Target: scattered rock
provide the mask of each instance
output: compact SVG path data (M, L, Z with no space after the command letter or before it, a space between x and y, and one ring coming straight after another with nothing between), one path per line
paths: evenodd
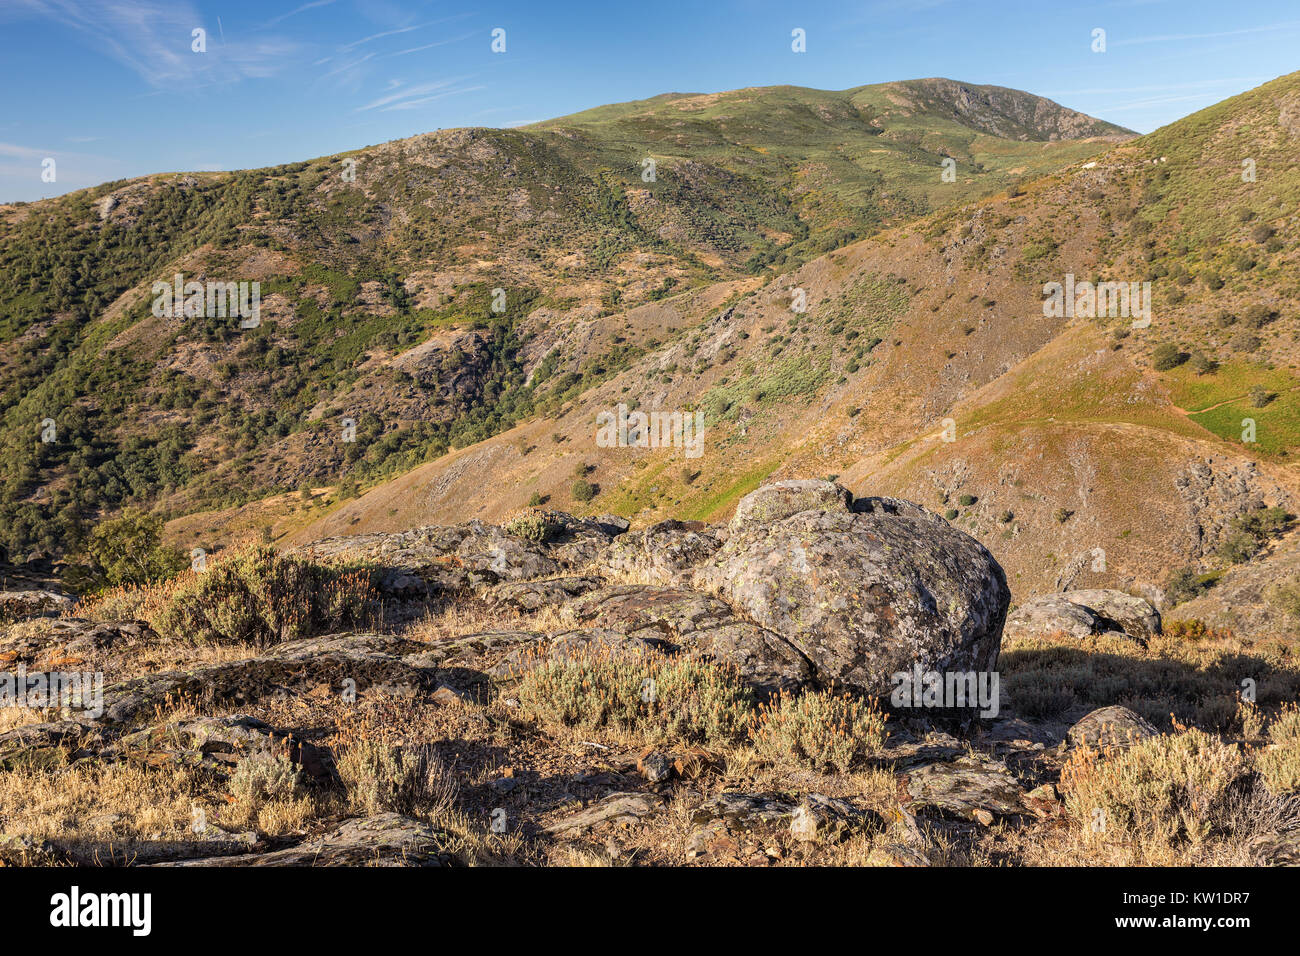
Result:
M318 839L306 841L298 846L266 853L216 857L161 865L190 866L447 866L453 861L445 848L449 842L448 837L426 823L395 813L384 813L349 821Z
M665 754L652 750L646 750L639 755L637 762L637 771L649 782L653 784L664 782L671 778L674 772L673 762Z
M1003 632L1003 639L1038 637L1055 633L1063 633L1080 640L1107 630L1100 618L1089 608L1070 601L1061 595L1051 594L1034 598L1019 606L1009 614Z
M1026 810L1023 800L1024 788L1002 762L973 756L966 756L950 762L932 764L913 769L901 777L910 812L933 810L944 816L990 823L993 817L1025 814Z
M1070 602L1088 609L1099 618L1107 630L1119 630L1145 645L1147 641L1161 633L1162 623L1160 614L1150 602L1118 590L1100 589L1084 589L1064 592L1059 596Z
M652 793L617 792L610 794L588 807L545 828L545 832L554 835L579 833L602 823L611 822L622 825L630 825L663 805L664 798Z
M1082 718L1069 729L1067 736L1070 745L1074 747L1109 748L1126 748L1145 739L1158 735L1158 730L1143 718L1128 708L1116 705L1096 709Z

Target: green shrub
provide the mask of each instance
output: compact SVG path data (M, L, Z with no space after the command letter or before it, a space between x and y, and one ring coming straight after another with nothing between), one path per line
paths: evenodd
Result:
M1260 550L1260 544L1254 535L1247 532L1238 530L1226 535L1220 543L1216 551L1219 557L1233 564L1245 563Z
M145 584L166 578L182 570L187 564L183 551L162 544L163 519L157 515L148 515L137 509L128 509L118 518L101 522L91 533L86 545L86 552L91 574L100 582L112 586Z
M598 493L598 486L585 480L580 479L574 482L571 489L571 494L575 501L584 502L590 502Z
M501 527L506 533L537 542L546 542L561 530L562 524L546 512L535 509L530 509L507 520Z
M1174 345L1167 343L1163 343L1155 347L1152 354L1152 364L1154 369L1158 371L1168 371L1183 363L1189 357Z
M959 512L955 509L951 509L946 510L944 516L947 520L952 521L956 519L959 515Z
M1208 586L1197 571L1190 567L1184 567L1173 572L1170 576L1165 586L1166 596L1171 606L1196 598L1208 590Z
M1267 406L1276 397L1274 393L1269 390L1262 385L1256 384L1249 391L1249 398L1252 406L1256 408L1262 408Z
M974 504L978 500L975 496L968 494L964 494L959 497L958 502L961 507L968 507Z
M381 739L361 738L351 743L338 761L339 775L346 787L349 803L355 812L365 815L394 812L429 820L435 819L454 808L459 790L456 780L438 756L433 743L397 744L384 735Z
M280 555L271 547L255 546L215 560L206 572L191 572L175 580L161 608L149 621L162 636L199 643L252 643L262 646L324 633L367 622L376 598L368 569L345 569L318 565L300 557Z

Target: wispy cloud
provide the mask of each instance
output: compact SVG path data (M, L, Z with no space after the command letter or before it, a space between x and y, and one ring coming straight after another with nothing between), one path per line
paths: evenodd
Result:
M266 22L264 26L268 27L276 25L284 20L311 9L330 5L336 2L336 0L314 0L278 16Z
M454 85L470 77L459 77L446 80L412 85L408 86L399 82L390 81L389 87L393 91L356 109L356 112L375 110L383 112L412 109L435 100L451 96L483 89L481 85L458 88Z
M166 89L189 88L205 82L231 83L246 78L263 78L277 74L298 51L297 43L271 37L226 41L220 28L207 38L206 53L192 51L192 30L209 28L204 16L187 0L10 0L8 10L50 20L91 40L89 45L132 70L152 86Z
M1199 33L1165 34L1140 37L1113 39L1110 46L1124 46L1206 39L1212 39L1265 32L1276 32L1300 26L1300 21L1287 21L1263 26L1223 31Z

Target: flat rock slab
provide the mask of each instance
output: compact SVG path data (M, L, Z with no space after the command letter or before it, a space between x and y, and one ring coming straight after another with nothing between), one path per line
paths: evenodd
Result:
M192 866L439 866L450 864L451 858L444 848L450 843L448 837L424 822L395 813L386 813L349 821L318 839L306 841L298 846L266 853L223 856L159 865Z
M553 835L575 835L603 823L630 825L664 805L664 797L653 793L618 792L610 794L588 807L544 828L544 832Z
M537 611L544 607L562 605L581 595L599 588L604 584L601 578L590 576L576 576L545 579L499 585L491 591L491 599L500 605L528 612Z
M0 770L10 770L18 766L60 768L68 762L97 754L104 741L104 736L95 724L87 720L62 720L46 723L24 725L0 734Z
M327 748L319 747L291 735L249 715L234 714L221 716L186 719L158 725L123 737L111 748L129 760L149 766L176 764L207 767L225 772L232 771L240 760L253 755L283 756L319 785L328 786L337 781L337 773L332 756Z
M436 686L437 672L408 663L402 656L424 652L427 644L384 635L362 634L309 638L277 645L256 657L193 669L159 672L115 684L104 691L105 712L100 720L108 724L130 723L172 699L191 699L229 706L247 705L272 694L286 694L323 688L336 694L354 686L358 691L373 690L409 695Z
M989 817L1023 815L1028 811L1024 801L1025 788L1002 762L965 757L949 762L929 764L909 770L899 780L906 808L914 813L930 810L959 819L989 822Z

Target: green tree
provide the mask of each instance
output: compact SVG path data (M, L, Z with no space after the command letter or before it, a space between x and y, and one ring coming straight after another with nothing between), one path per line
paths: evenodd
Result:
M120 517L102 522L91 532L86 547L91 573L107 585L141 584L167 577L182 569L186 564L184 552L162 544L162 518L136 509L128 509Z

